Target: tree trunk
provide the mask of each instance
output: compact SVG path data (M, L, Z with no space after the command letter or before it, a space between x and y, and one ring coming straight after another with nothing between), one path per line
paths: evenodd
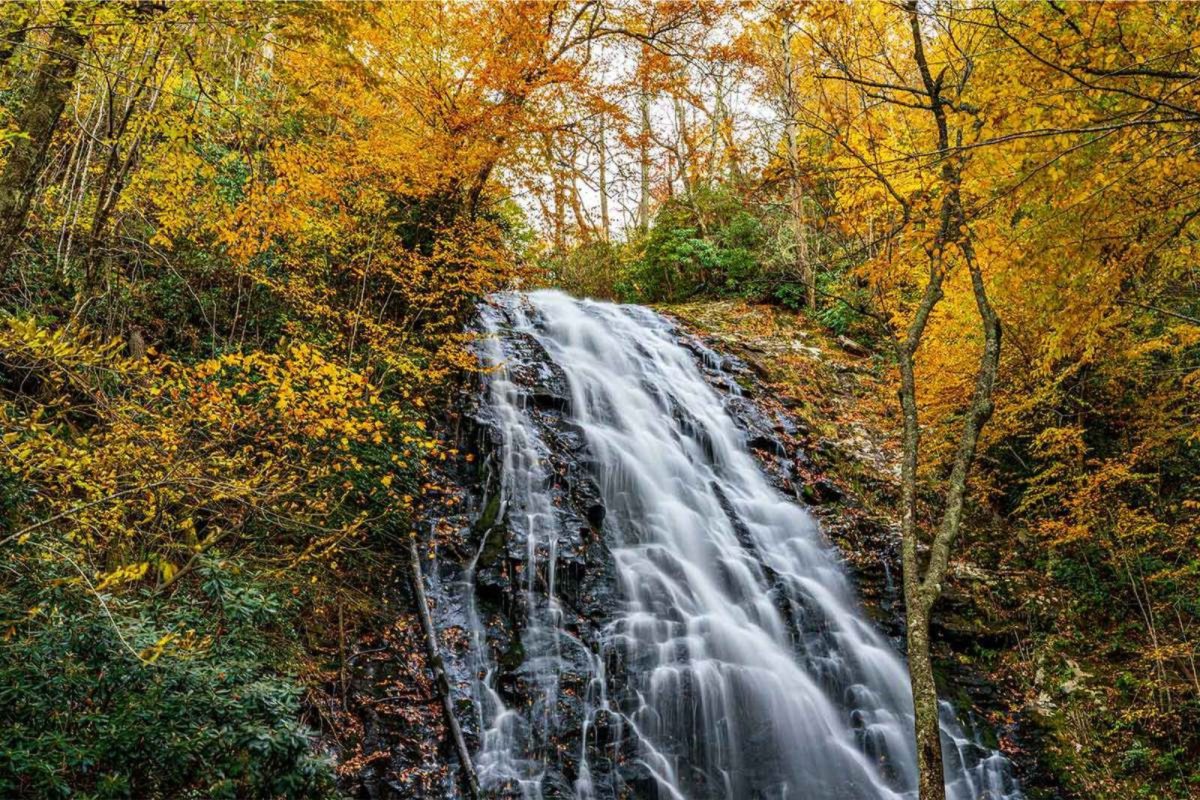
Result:
M676 118L678 137L677 155L679 162L678 172L682 188L685 195L689 196L693 194L692 173L694 166L694 158L691 146L691 138L685 109L679 98L675 97L673 101L673 108Z
M12 256L23 232L39 174L43 168L52 137L68 98L84 43L84 37L74 26L70 18L72 7L68 5L52 31L46 54L37 68L31 89L18 120L18 126L26 136L13 141L0 179L0 275L8 276Z
M729 112L723 80L718 80L715 91L713 124L714 148L723 148L723 157L719 160L715 160L714 168L719 168L727 160L729 168L729 177L734 185L740 187L743 179L738 146L734 139L733 118Z
M993 413L992 396L999 365L1001 338L1001 323L990 303L982 273L976 257L961 196L962 156L951 152L949 126L941 79L933 78L924 50L917 0L906 1L914 49L914 56L937 131L937 151L940 155L943 195L937 234L928 252L930 274L915 313L895 351L901 377L900 398L903 421L902 460L901 464L903 581L907 618L908 656L915 715L919 797L923 800L946 800L937 695L930 649L930 612L941 595L953 545L960 531L969 474L973 465L980 433ZM957 248L968 270L985 343L978 362L973 394L964 418L952 467L945 482L943 509L932 539L925 567L922 571L918 554L917 486L920 434L914 361L932 311L943 296L947 248Z
M912 354L923 333L929 315L941 296L941 277L937 263L932 263L930 277L920 305L898 354L901 379L900 399L903 419L902 459L901 467L902 511L901 528L904 596L906 611L907 653L915 716L914 728L917 756L919 799L924 800L944 800L944 770L941 756L939 720L937 714L937 694L930 649L929 610L931 606L922 587L918 548L917 493L916 479L919 456L920 431L916 395L915 371Z
M945 797L944 770L941 745L938 700L929 645L929 623L928 612L919 605L907 607L908 659L911 683L913 688L918 769L918 797L922 800Z
M108 225L119 200L129 174L136 161L145 126L145 121L137 132L126 156L122 158L121 145L145 89L152 88L152 94L144 114L148 116L156 106L160 90L159 86L149 87L165 43L161 40L142 70L143 79L137 82L125 101L125 108L118 114L113 106L114 97L112 87L108 92L109 113L107 117L107 134L105 138L108 152L97 191L97 201L89 231L85 256L85 291L93 292L99 282L101 265Z
M800 147L797 115L799 110L792 50L793 36L793 21L785 15L781 20L780 102L784 119L784 134L788 167L789 193L795 245L795 269L805 288L805 303L809 311L816 311L816 270L809 257L803 190L800 179ZM783 15L790 10L782 10Z
M643 87L639 95L639 112L641 127L641 134L639 138L639 197L637 223L638 229L643 232L648 231L649 221L650 195L650 161L649 148L651 133L649 108L650 104L648 88Z
M594 240L596 236L594 225L583 204L579 189L580 169L578 165L579 161L579 140L572 140L570 154L570 160L568 165L569 175L568 195L570 203L572 215L575 221L577 241L585 242Z
M551 135L547 133L542 135L542 152L547 173L551 181L552 219L553 224L552 239L554 253L560 256L565 253L566 245L566 194L564 189L562 172L558 164Z
M611 229L608 196L606 150L604 116L600 114L597 145L598 157L598 184L601 224L601 235L604 242L610 241Z

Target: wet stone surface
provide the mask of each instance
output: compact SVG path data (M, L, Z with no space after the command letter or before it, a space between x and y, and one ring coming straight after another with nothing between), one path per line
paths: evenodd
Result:
M647 656L612 644L625 634L620 617L626 603L608 533L623 521L606 503L598 480L606 468L589 449L586 433L572 418L573 394L565 373L533 333L542 324L529 309L512 303L483 310L495 335L481 340L481 358L504 364L503 372L485 371L460 396L445 429L455 431L460 457L447 462L437 482L454 488L445 499L425 505L423 529L435 546L425 572L456 707L489 797L657 797L657 782L631 728L631 713L644 703L645 684L631 685L627 676L654 664L630 662ZM817 470L802 444L808 433L769 394L753 367L676 328L672 336L691 354L773 487L820 513L823 506L838 509L829 522L848 526L855 546L872 548L873 569L851 571L876 624L896 643L904 627L892 574L899 574L894 532L848 514L854 498ZM372 710L367 722L373 746L390 748L387 758L369 759L356 786L363 797L455 796L459 786L456 761L437 720L426 717L409 735L433 740L420 748L404 747L389 721ZM765 563L732 502L715 482L710 488L740 545L759 562L767 600L775 609L795 647L808 649L805 663L816 681L837 690L842 665L816 599ZM709 460L719 444L704 441L703 425L686 406L652 386L643 386L686 436L694 437ZM723 796L728 792L712 771L698 770L676 778L694 797ZM410 776L435 769L440 766L440 795L415 792ZM770 752L770 730L744 734L748 751ZM667 576L678 567L670 557L656 565ZM788 768L764 762L755 768L765 774ZM513 461L513 451L536 452L536 459ZM701 689L680 683L681 697ZM671 608L662 608L663 625L673 618Z

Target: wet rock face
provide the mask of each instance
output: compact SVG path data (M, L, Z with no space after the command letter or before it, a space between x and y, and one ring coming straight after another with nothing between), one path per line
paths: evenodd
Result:
M597 644L595 629L616 599L611 557L601 533L605 512L588 460L583 432L565 417L571 401L566 379L534 339L514 334L513 376L527 408L531 410L543 440L550 444L544 467L553 497L555 519L549 524L559 532L552 554L542 542L530 541L528 527L515 518L527 510L518 508L500 509L500 465L495 460L503 445L504 429L489 407L478 408L473 420L476 438L474 449L484 455L485 472L489 477L473 501L483 512L471 527L468 547L481 554L476 567L476 585L489 586L507 594L507 602L487 610L504 613L512 633L519 633L528 604L548 592L553 568L554 592L567 617L565 625L578 631L585 643Z
M565 376L536 339L520 331L506 330L502 339L508 376L546 449L543 459L558 537L552 554L530 532L524 508L505 508L500 500L504 466L500 459L511 422L498 416L495 405L486 401L488 376L480 376L459 407L458 448L474 460L460 463L452 481L464 489L464 499L453 520L462 530L461 548L441 551L432 580L436 624L444 630L467 630L476 624L491 663L474 663L468 651L447 649L447 664L472 750L480 751L489 732L482 730L472 683L489 669L494 671L490 682L504 705L545 721L543 730L523 731L526 753L551 765L540 784L541 797L572 797L581 767L580 742L586 742L587 769L599 798L655 797L658 791L621 716L602 710L588 717L597 679L604 680L615 707L636 707L639 701L624 684L621 652L603 648L604 632L623 600L604 532L606 511L583 432L571 419L571 391ZM843 494L832 482L820 476L798 442L804 433L782 407L759 402L767 391L753 369L739 359L712 351L698 338L677 330L679 343L690 350L775 487L805 505L837 502ZM604 653L603 678L586 659L565 659L552 709L545 709L544 689L529 666L528 635L549 599L551 580L561 627L594 653ZM775 587L770 596L796 640L819 632L807 630L804 609L786 601L787 588L764 566ZM516 781L485 793L489 797L522 797L521 785ZM446 509L429 509L427 525L446 524ZM474 609L467 611L463 588L472 584ZM676 408L671 415L686 425L688 409ZM883 627L901 629L901 621Z
M533 437L547 444L541 460L557 537L550 553L527 519L539 509L505 507L500 499L505 468L502 457L512 425L487 398L489 377L484 375L462 411L459 449L475 455L475 470L465 470L456 480L466 491L462 553L440 557L437 571L438 625L447 628L474 626L488 656L486 663L473 662L469 652L448 653L448 670L456 679L460 707L472 710L463 720L474 751L486 750L486 731L477 712L482 699L472 693L472 682L491 671L488 681L504 706L540 723L535 730L513 730L523 752L548 765L539 786L541 797L573 797L584 764L597 798L654 797L659 793L622 715L595 708L597 682L602 682L615 710L636 708L641 701L625 683L622 651L603 645L623 600L604 528L608 513L596 482L597 471L582 430L571 419L571 390L564 373L532 335L507 328L500 337L510 389L534 426ZM811 461L797 443L802 432L782 408L756 402L764 387L747 364L711 350L698 339L677 330L678 341L691 352L775 486L802 503L832 502L842 496L832 482L814 477ZM600 666L576 652L561 658L552 708L547 708L547 689L532 664L547 655L528 652L542 645L537 634L552 593L558 627L592 653L602 653ZM763 565L772 588L768 593L796 642L821 635L802 605L791 600L787 585ZM523 787L515 780L485 793L489 796L521 797ZM687 408L670 408L671 415L687 431L690 414ZM701 797L711 777L699 773L691 780ZM722 506L738 531L737 515L726 499ZM473 598L463 598L463 588L473 586ZM753 550L750 533L738 537ZM714 784L710 793L724 793Z
M475 470L464 470L458 480L466 492L463 552L439 559L436 579L442 606L434 614L439 626L473 627L487 656L481 664L464 651L447 658L461 707L468 709L463 721L474 751L483 749L485 735L478 712L481 698L472 693L473 682L491 672L489 683L503 705L544 723L538 728L515 731L528 755L549 765L541 780L542 797L571 797L581 771L580 744L587 741L588 770L601 786L636 784L639 778L632 747L611 715L589 708L603 676L586 652L601 653L603 627L620 601L613 559L602 532L606 514L582 430L568 419L572 400L565 376L533 336L509 330L502 345L511 389L546 446L539 474L551 499L548 510L503 505L501 498L505 467L501 458L512 421L498 417L495 405L485 402L488 376L481 376L476 390L468 393L460 428L460 451L474 455ZM549 657L547 652L529 653L529 648L552 650L559 663L552 695L530 662ZM549 645L540 639L547 614L569 640ZM490 797L522 797L521 785L516 780L485 792ZM552 545L538 534L543 528L556 531ZM551 520L530 521L544 512L553 515ZM473 587L473 598L462 596Z
M694 354L708 383L723 396L725 410L746 436L747 443L775 487L809 509L821 521L823 531L838 548L844 558L842 564L852 577L868 614L899 649L903 650L905 625L900 580L901 567L898 530L864 513L858 499L844 489L824 471L828 469L827 444L788 412L787 402L776 401L758 366L713 349L703 338L679 329L679 342Z
M423 527L435 555L424 568L453 698L479 773L491 776L485 797L576 797L583 782L598 800L660 796L630 726L630 713L645 703L629 677L625 652L613 646L614 622L627 602L619 581L614 553L607 543L630 511L607 507L596 477L605 469L592 456L583 430L572 419L572 391L564 372L533 335L525 318L522 325L501 323L490 357L505 364L504 375L482 374L460 396L448 422L463 458L448 462L436 483L456 489L425 507ZM850 569L879 625L893 640L904 627L887 565L896 558L894 532L853 522L852 499L816 468L801 443L809 438L778 402L762 402L769 394L752 367L677 329L670 332L692 355L774 487L820 514L822 506L831 509L824 521L853 528L851 546L863 548L872 570ZM367 723L380 747L394 743L388 757L371 761L360 797L417 797L401 777L440 766L440 796L458 796L459 778L454 752L434 724L404 733L374 716ZM740 545L759 563L767 595L797 650L810 650L809 669L820 678L819 661L834 661L834 644L822 651L825 629L819 609L763 561L730 498L715 484L710 488ZM687 406L645 386L686 436L702 439ZM679 776L696 796L724 795L716 771ZM540 443L535 464L511 462L513 436ZM513 493L513 481L536 481L538 492ZM501 499L533 494L546 498L541 505ZM434 740L417 749L400 744L413 736ZM505 404L494 402L495 381L504 380ZM538 772L536 794L520 776ZM495 722L497 709L514 711L506 724ZM520 408L520 420L505 415L507 407ZM504 306L493 313L517 314L520 308ZM509 746L491 747L500 736Z

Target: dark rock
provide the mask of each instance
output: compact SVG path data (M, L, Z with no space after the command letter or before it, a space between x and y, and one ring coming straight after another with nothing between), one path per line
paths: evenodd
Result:
M844 496L841 490L828 479L820 478L804 485L802 495L805 501L811 505L823 505L840 501Z

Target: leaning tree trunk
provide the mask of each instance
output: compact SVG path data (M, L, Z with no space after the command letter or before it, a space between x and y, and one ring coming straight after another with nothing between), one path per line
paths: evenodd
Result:
M421 557L415 533L409 537L410 578L419 619L426 639L427 659L442 704L444 720L451 736L462 771L461 777L468 796L474 800L481 797L481 791L469 750L454 708L450 685L441 654L436 631L430 614L421 565Z
M53 27L46 53L34 74L33 84L17 121L23 136L13 141L0 177L0 275L7 275L12 255L23 232L39 174L43 168L52 137L69 96L85 40L70 18L71 6L66 7L63 18Z

